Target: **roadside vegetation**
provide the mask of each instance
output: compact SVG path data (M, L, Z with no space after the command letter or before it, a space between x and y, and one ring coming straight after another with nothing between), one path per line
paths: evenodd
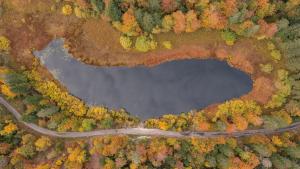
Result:
M222 137L207 139L200 139L192 138L182 139L155 137L151 138L145 137L114 136L96 137L87 139L67 140L52 138L45 136L37 136L34 132L28 131L17 124L13 117L2 105L0 108L0 167L4 169L61 169L59 168L73 169L90 168L95 167L108 169L121 168L176 168L180 169L199 168L209 168L234 169L240 168L244 169L257 168L272 168L285 169L287 168L296 169L300 168L299 164L300 156L300 138L298 132L288 132L271 136L255 135L249 137L235 138L226 138Z

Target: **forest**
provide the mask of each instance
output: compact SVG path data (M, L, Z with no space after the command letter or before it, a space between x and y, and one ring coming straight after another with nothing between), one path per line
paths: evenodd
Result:
M278 130L300 122L300 0L130 0L38 0L0 0L0 97L8 101L22 116L21 122L4 106L0 106L0 168L7 169L115 169L119 168L130 169L152 169L156 168L193 169L211 168L228 169L264 169L268 168L281 169L300 169L300 129L268 135L254 133L240 137L230 137L231 133L252 131L258 129ZM161 40L160 36L169 35L180 38L194 32L208 31L216 34L222 41L224 52L215 57L250 74L253 80L254 87L252 92L244 97L232 99L225 102L216 104L204 109L165 115L143 121L127 112L126 108L116 109L98 105L91 106L69 93L67 89L50 75L38 59L33 56L35 46L22 47L19 43L24 40L26 44L36 44L36 40L31 38L55 32L54 39L61 34L60 29L47 24L41 33L31 34L22 33L23 24L28 24L28 31L35 30L34 23L46 19L55 14L60 25L76 25L77 29L68 32L68 26L63 27L65 37L86 33L81 24L92 20L109 22L112 32L117 30L119 47L123 52L136 54L167 51L171 52L177 48L179 43L173 39ZM85 132L131 128L154 129L183 133L196 132L225 132L229 135L211 138L187 137L182 138L126 135L108 136L97 136L85 138L58 138L39 134L39 132L26 127L24 124L35 124L40 127L61 133L68 132ZM256 47L262 44L263 52L250 57L232 52L235 46L248 48L240 45L244 39L254 40ZM15 29L20 30L17 36L9 32ZM4 19L13 13L17 19ZM37 11L25 10L30 6ZM41 10L44 3L48 10ZM195 40L206 37L194 37ZM210 48L217 48L217 38L216 45ZM57 22L52 19L48 22Z

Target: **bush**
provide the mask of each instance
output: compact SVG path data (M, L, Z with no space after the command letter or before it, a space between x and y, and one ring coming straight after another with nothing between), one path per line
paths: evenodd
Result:
M136 51L137 50L141 52L147 52L147 51L155 49L157 45L157 42L152 39L152 38L144 36L144 35L137 37L135 44Z
M82 127L84 131L90 131L95 128L96 124L96 121L93 119L84 119L82 122Z
M260 64L259 67L260 65L260 69L262 72L270 74L272 71L273 70L273 66L270 64Z
M64 5L62 8L62 13L65 15L71 15L73 13L73 9L71 5Z
M237 38L235 33L230 31L223 31L221 35L222 39L225 41L227 45L233 45Z
M164 48L168 49L172 49L172 45L170 41L164 41L163 44Z
M281 54L279 50L272 50L271 53L272 59L276 61L276 62L280 60L281 58Z
M0 36L0 51L9 51L10 49L10 40L3 36Z
M131 49L132 45L132 41L130 37L126 36L121 36L120 39L120 43L123 48L129 50L127 49Z

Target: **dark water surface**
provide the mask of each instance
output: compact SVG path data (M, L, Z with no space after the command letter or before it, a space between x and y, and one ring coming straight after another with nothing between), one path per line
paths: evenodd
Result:
M97 67L84 64L72 58L63 47L63 39L51 41L48 47L41 51L35 52L35 55L40 58L42 62L54 75L62 84L66 86L71 93L85 101L91 105L104 105L110 108L124 108L132 114L144 119L151 117L155 117L169 113L177 114L181 112L186 112L195 109L203 108L211 104L224 101L248 93L252 88L252 81L248 75L238 70L231 67L225 62L213 60L186 60L167 62L151 68L140 66L132 68L120 67Z

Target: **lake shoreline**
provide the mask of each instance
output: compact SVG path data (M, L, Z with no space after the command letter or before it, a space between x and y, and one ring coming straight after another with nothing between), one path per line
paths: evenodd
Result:
M67 87L68 91L75 96L78 97L91 106L96 105L102 105L114 109L119 109L124 108L133 115L145 120L151 118L159 117L166 114L174 114L178 115L182 112L188 112L195 109L201 109L213 103L226 101L233 98L237 98L247 93L252 90L253 83L250 77L245 72L235 69L227 64L227 62L214 59L208 59L204 60L196 59L175 60L163 63L150 67L141 65L132 67L118 66L98 66L88 65L73 58L63 47L64 40L58 39L53 41L43 50L34 52L35 56L40 59L43 66L45 66L60 83Z

